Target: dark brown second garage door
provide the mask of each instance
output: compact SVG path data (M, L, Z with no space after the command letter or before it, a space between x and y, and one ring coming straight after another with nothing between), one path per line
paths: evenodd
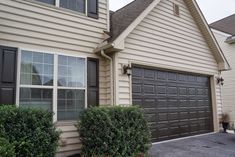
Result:
M144 112L150 126L152 135L152 141L155 142L177 138L201 134L211 132L213 131L213 124L212 109L210 93L210 84L209 77L193 75L184 73L164 71L165 70L159 70L134 66L133 69L132 84L132 88L133 104L141 106L144 110Z

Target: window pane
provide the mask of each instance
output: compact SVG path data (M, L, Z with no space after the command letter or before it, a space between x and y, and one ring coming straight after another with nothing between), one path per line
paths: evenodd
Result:
M43 85L48 86L53 86L53 76L51 75L44 75L43 78Z
M62 56L60 55L58 59L58 86L69 87L85 87L85 59L76 57L72 57Z
M31 63L26 63L22 62L21 67L21 73L32 73L32 67Z
M42 75L43 73L43 64L41 64L33 63L32 67L32 71L35 75L36 74Z
M37 85L52 86L53 84L54 59L54 57L52 54L40 53L38 52L22 51L21 64L21 81L20 81L22 85Z
M54 63L54 59L53 55L44 53L44 63L53 65Z
M33 62L36 63L42 63L43 61L43 53L33 53Z
M77 120L80 112L85 108L85 90L75 90L63 89L59 89L58 92L58 120Z
M22 53L21 58L21 62L24 63L32 63L33 55L33 53L28 51L26 52L28 53Z
M45 65L45 63L43 69L44 67L44 74L48 75L52 75L53 73L53 65Z
M23 74L23 73L19 76L21 76L20 79L20 83L26 85L31 85L32 83L32 75L30 74Z
M42 80L43 78L39 75L32 75L32 85L42 85Z
M98 6L97 8L98 2L97 0L88 0L88 7L89 13L97 14L97 10Z
M66 66L59 66L58 73L58 75L63 76L67 76L68 74L68 67Z
M60 7L68 9L79 12L84 13L85 13L85 0L60 0Z
M49 4L55 5L55 0L35 0L38 1Z
M58 79L58 86L61 86L66 87L67 85L67 78L62 76L59 76Z
M47 110L52 111L52 102L53 104L52 97L52 89L40 89L24 88L20 88L20 106L23 107L32 107L41 108Z

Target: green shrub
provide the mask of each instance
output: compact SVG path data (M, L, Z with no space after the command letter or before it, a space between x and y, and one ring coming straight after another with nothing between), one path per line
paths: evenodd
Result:
M7 139L0 137L0 157L16 157L14 146L12 144L11 145Z
M38 109L29 109L17 108L13 106L0 106L0 134L4 136L15 148L15 153L17 157L54 157L58 146L59 132L57 132L52 120L53 116L53 113L44 110Z
M77 126L79 131L82 144L82 154L88 157L94 156L115 157L136 157L140 153L146 154L149 148L150 144L150 132L146 121L141 110L137 107L108 107L104 108L91 108L86 110L81 114L80 119Z

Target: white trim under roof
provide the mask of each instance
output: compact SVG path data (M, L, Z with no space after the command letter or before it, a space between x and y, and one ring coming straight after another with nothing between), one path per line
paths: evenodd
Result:
M220 35L227 36L225 37L230 37L232 35L221 31L214 28L211 28L212 32L216 33Z

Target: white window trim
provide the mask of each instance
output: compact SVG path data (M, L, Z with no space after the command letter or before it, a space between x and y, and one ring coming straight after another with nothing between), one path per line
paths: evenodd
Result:
M85 13L80 12L72 10L65 8L60 7L60 0L55 0L55 5L53 5L51 6L55 6L59 8L68 10L73 12L77 12L82 14L86 14L84 15L88 16L88 0L85 0ZM45 5L51 5L49 4L45 3L47 4ZM42 3L44 2L40 2L38 3Z
M87 90L87 58L86 56L76 55L67 54L60 52L54 52L31 49L23 48L18 48L18 52L17 75L17 80L16 85L17 83L16 92L16 106L19 107L20 105L20 88L33 88L48 89L52 89L53 91L52 102L52 109L54 113L53 120L53 122L74 122L74 120L64 121L57 121L57 103L58 89L72 89L85 90L85 106L83 107L87 108L88 107ZM34 85L21 85L20 82L21 76L20 78L21 64L21 57L22 51L29 51L41 53L45 53L54 55L54 69L53 86ZM58 56L60 55L72 57L76 57L85 59L85 80L84 78L85 83L85 87L58 87L57 81L58 75Z

